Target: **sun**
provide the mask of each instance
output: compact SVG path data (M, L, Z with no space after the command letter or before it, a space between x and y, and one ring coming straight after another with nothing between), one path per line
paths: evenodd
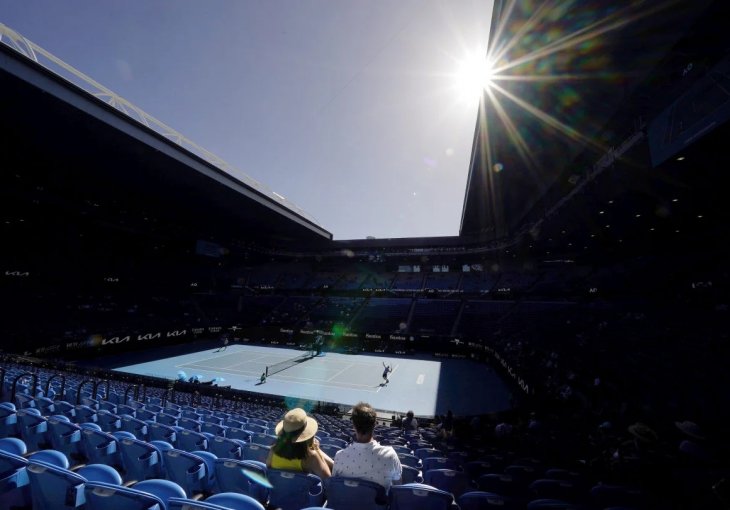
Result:
M459 61L456 73L454 75L454 86L459 97L462 101L473 102L477 100L482 94L485 88L489 86L492 78L492 67L486 56L481 56L476 54L472 54Z

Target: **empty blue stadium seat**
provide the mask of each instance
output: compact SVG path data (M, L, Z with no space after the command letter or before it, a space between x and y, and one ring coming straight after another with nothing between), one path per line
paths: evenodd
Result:
M458 504L461 510L510 510L518 508L518 505L508 498L494 493L479 491L473 491L462 494L458 499Z
M31 504L30 486L27 471L28 460L20 456L8 452L0 451L0 510L8 510L12 508L25 507Z
M118 485L99 482L87 482L84 487L85 505L85 510L165 510L165 504L161 499L153 494Z
M168 501L172 498L183 498L187 497L185 490L179 485L169 480L163 479L148 479L134 484L132 488L136 490L154 495L161 499L167 509Z
M208 491L207 482L208 484L207 463L200 457L186 451L175 449L163 451L163 462L165 471L168 479L180 485L188 496Z
M207 498L206 503L211 503L230 510L264 510L264 507L256 500L246 495L234 493L220 493Z
M35 460L31 460L27 468L31 489L31 495L34 510L52 510L68 508L82 508L85 502L83 490L86 479L70 470Z
M387 497L385 492L385 488L374 482L355 478L341 477L331 477L326 483L327 501L328 507L336 509L361 510L385 510L387 507Z
M164 472L162 464L162 452L155 446L149 443L134 439L124 438L119 440L118 444L122 460L122 465L125 473L124 478L127 481L134 480L139 481L151 478L159 478L163 476Z
M248 477L244 471L250 471L264 477L267 477L267 470L266 465L262 462L246 460L239 461L231 459L217 459L215 463L215 470L216 480L219 490L223 492L236 492L248 495L254 498L263 504L267 502L269 497L270 491L266 488L259 485Z
M208 442L208 450L220 458L230 458L240 460L242 459L242 447L241 443L235 440L226 438L224 437L216 436Z
M424 472L424 483L432 486L444 491L452 493L456 499L464 493L474 489L468 476L465 472L451 469L437 469Z
M389 510L445 510L458 509L451 494L428 485L422 484L406 484L391 487L389 495L390 506Z
M275 507L284 510L298 510L306 506L322 505L324 502L324 491L321 479L316 475L299 472L295 472L269 469L267 473L269 482L273 485L270 496L270 504Z

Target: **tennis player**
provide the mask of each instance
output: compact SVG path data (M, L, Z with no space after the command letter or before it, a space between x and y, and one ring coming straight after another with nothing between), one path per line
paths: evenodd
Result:
M383 363L384 369L382 376L385 382L382 384L387 385L389 382L389 375L393 370L391 365L387 365L384 361Z

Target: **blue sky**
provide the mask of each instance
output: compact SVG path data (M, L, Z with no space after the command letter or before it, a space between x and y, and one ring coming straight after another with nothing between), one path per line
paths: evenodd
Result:
M124 0L0 0L0 22L15 30L288 199L311 214L338 239L457 235L458 231L478 105L478 94L464 94L458 85L464 59L486 53L492 0L437 1L429 0L256 1Z

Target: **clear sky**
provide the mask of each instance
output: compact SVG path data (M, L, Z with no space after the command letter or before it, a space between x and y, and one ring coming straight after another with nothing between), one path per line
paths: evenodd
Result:
M209 0L0 0L0 21L52 53L304 209L338 239L437 236L458 234L478 105L478 93L463 88L464 62L485 55L493 0Z

